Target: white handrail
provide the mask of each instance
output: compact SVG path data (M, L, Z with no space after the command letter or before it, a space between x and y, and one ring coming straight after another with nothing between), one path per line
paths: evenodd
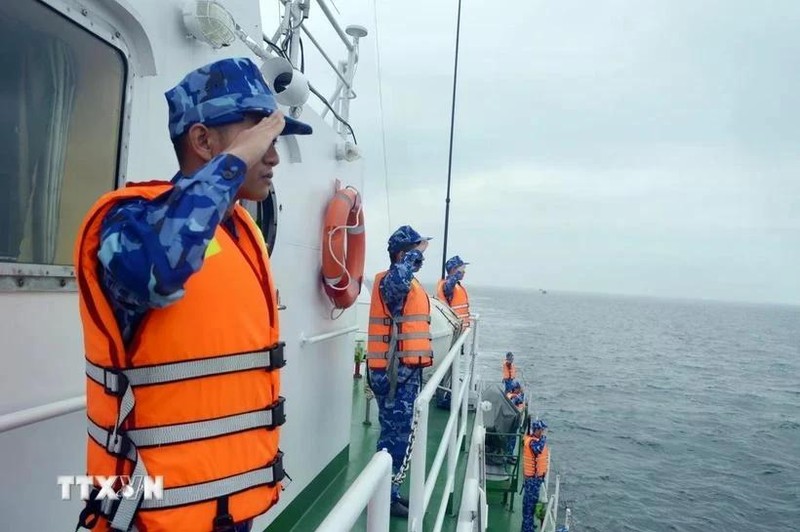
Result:
M388 532L390 523L392 460L387 451L383 449L374 455L372 459L332 510L316 530L318 532L342 532L351 530L360 516L365 506L367 507L367 530L371 532Z
M72 413L86 408L86 395L71 398L7 414L0 416L0 434L8 431L49 419Z
M560 479L559 475L556 475L556 479L555 488L553 496L549 498L546 509L545 517L542 523L542 532L555 532L557 524L557 520L558 506L560 494Z
M446 375L447 371L453 363L455 358L460 355L461 346L465 343L466 337L472 332L472 328L467 328L461 334L444 359L439 365L434 373L420 392L417 397L415 407L423 402L430 402L438 386Z
M475 521L480 520L486 509L481 507L481 491L484 487L481 475L485 441L485 430L483 425L481 405L479 401L478 409L473 430L462 492L461 506L458 515L457 532L473 532ZM484 530L482 521L478 522L478 530Z
M477 352L473 327L462 332L415 401L415 413L418 417L414 448L411 457L411 480L409 522L409 530L421 531L425 511L432 495L434 486L446 454L448 459L447 478L444 491L433 530L439 532L442 527L449 498L454 490L456 468L460 445L465 437L466 423L459 423L459 415L466 417L475 359ZM367 532L388 532L391 485L391 459L384 449L377 454L318 528L316 532L328 532L349 530L355 524L368 500ZM429 403L444 377L451 368L451 395L450 416L429 477L425 477ZM462 384L460 371L461 349L470 333L473 339L471 350L472 362ZM483 467L483 437L480 431L480 446L471 445L473 470L477 467L479 478ZM479 494L479 507L484 509L485 499ZM377 463L379 455L383 457L381 466ZM485 510L483 510L481 522L485 522ZM482 420L478 428L482 431Z
M353 332L358 331L358 326L354 325L349 327L326 333L324 333L310 337L306 337L304 333L301 333L300 338L300 344L302 345L318 343L327 340Z
M470 387L474 365L470 364L470 372L461 383L461 350L468 336L473 333L471 356L476 356L475 331L477 320L477 315L472 327L463 330L454 344L420 393L415 401L415 414L418 418L416 440L419 444L415 445L411 457L411 472L408 526L409 532L421 532L427 508L446 452L448 461L447 476L433 531L439 532L443 524L447 503L454 489L459 446L466 430L466 424L458 423L460 415L466 417L468 401L467 391ZM427 437L429 405L442 380L451 371L451 390L450 415L430 472L426 478L427 452Z

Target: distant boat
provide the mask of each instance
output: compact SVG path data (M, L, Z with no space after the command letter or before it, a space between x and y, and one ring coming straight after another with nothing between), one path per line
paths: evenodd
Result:
M544 289L539 289L540 293L546 295L547 293L548 292Z

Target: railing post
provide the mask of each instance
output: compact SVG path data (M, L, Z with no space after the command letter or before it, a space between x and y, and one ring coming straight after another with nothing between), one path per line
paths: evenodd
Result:
M424 398L418 397L414 406L419 412L417 432L413 451L411 457L411 471L408 526L408 532L419 532L423 531L426 466L428 417L428 401Z
M385 448L374 455L368 464L317 528L315 532L342 532L351 530L367 506L367 529L371 532L388 532L390 528L390 509L392 466L392 460Z
M391 490L391 461L389 461L389 474L382 477L376 489L368 503L367 510L367 531L372 532L389 532L390 528L390 512Z
M450 436L448 452L448 463L447 480L451 481L454 487L455 476L458 459L458 441L461 423L458 418L461 408L460 394L461 388L461 355L460 353L455 356L451 369L451 390L450 415L456 417ZM449 494L444 495L448 497L452 497L452 489Z
M353 45L349 50L346 69L344 73L350 87L353 87L353 81L355 64L357 60L359 37L357 36L353 36ZM349 121L349 116L350 100L353 98L352 91L348 88L341 104L341 115L345 121ZM343 124L339 124L341 130L344 132L344 128Z

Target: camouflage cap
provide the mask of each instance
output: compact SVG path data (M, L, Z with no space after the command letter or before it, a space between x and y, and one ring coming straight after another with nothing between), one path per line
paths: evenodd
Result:
M531 431L534 431L538 429L545 429L549 426L544 422L546 421L540 419L536 420L531 421Z
M388 241L388 249L389 253L396 253L414 245L418 244L424 240L427 241L433 239L430 237L423 237L409 225L404 225L397 229L390 237Z
M461 266L470 264L464 261L457 255L447 260L445 264L445 268L447 272L449 272Z
M243 121L246 113L255 113L267 116L279 108L274 96L264 81L260 71L249 58L228 58L206 65L189 73L176 86L165 93L169 108L169 132L172 139L179 137L195 123L201 123L211 127ZM312 133L311 126L287 116L283 135Z

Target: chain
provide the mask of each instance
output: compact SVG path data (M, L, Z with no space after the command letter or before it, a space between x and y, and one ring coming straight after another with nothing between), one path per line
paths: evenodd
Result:
M402 484L407 474L410 464L410 459L415 441L419 419L419 411L415 408L406 451L402 464L397 473L392 479L392 483L398 485Z

